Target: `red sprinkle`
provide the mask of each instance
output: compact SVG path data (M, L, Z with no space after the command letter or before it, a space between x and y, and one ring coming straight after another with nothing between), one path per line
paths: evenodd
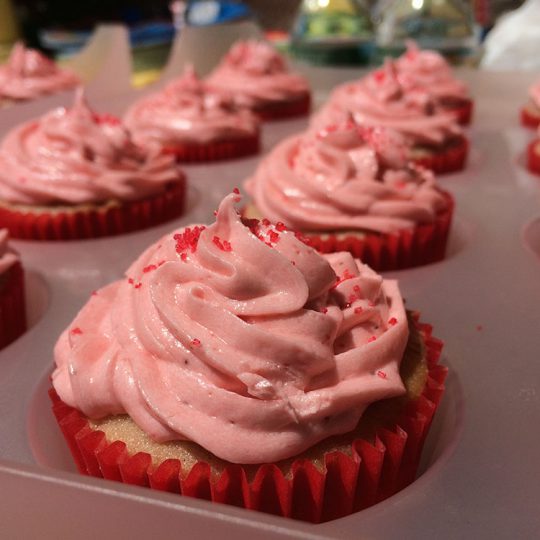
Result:
M378 376L383 379L385 379L387 378L387 374L383 371L379 370L377 372L377 376Z
M187 253L182 253L181 256L180 255L182 261L185 262L187 261Z
M218 212L217 210L214 210L213 215L216 216L217 216Z
M372 336L368 339L367 343L370 343L376 340L377 339L376 336Z
M92 291L91 295L93 296L97 296L98 294L99 293L95 290L93 291Z
M226 240L222 241L218 236L214 236L213 238L213 242L220 250L228 252L232 251L232 247L230 243Z
M270 226L271 222L267 218L263 218L262 221L263 225L267 227Z
M361 307L356 307L354 310L355 315L356 314L359 314L363 312L363 308Z
M163 263L164 265L166 261L165 260L161 260L158 264L157 266L159 267L163 265Z
M137 289L141 288L142 284L143 283L139 282L133 286L135 287L133 288Z
M397 324L397 319L394 317L393 317L389 319L388 322L389 325L393 326Z
M78 327L76 327L71 330L71 334L75 335L79 335L83 334L83 331Z
M277 222L275 226L276 230L280 232L282 232L286 230L286 226L281 222Z
M271 242L276 243L278 242L280 237L278 233L274 231L270 231L269 233L269 237Z
M360 294L361 290L361 289L359 285L355 285L353 288L353 289L356 293Z
M128 282L129 284L133 284L134 282L133 278L128 278Z
M233 190L233 193L238 194L240 194L239 188L237 187L236 186Z
M143 268L143 273L147 273L156 269L157 267L156 265L152 264Z
M189 249L193 254L196 250L197 246L200 235L203 230L205 230L205 226L195 226L192 230L189 226L181 233L176 233L173 237L176 242L176 250L179 254Z
M325 307L321 309L321 311L324 315L325 314L328 312L328 308Z
M191 342L193 346L200 346L201 344L200 340L196 338L193 338Z

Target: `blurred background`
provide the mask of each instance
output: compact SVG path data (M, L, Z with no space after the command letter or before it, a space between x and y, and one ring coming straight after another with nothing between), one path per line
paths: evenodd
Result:
M478 59L481 43L501 14L519 7L523 0L264 0L226 1L204 0L180 1L156 0L152 2L141 0L86 0L82 2L67 0L0 0L0 63L4 60L15 40L19 39L55 58L62 59L77 52L84 46L97 23L120 22L129 26L135 71L158 70L165 62L175 33L185 25L227 24L244 19L255 20L279 47L309 62L321 64L377 64L385 55L402 53L407 38L414 38L422 46L438 49L455 63L467 62L474 64Z

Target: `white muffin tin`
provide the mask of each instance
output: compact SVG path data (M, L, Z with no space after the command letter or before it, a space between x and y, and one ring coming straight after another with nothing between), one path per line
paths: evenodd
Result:
M466 172L440 178L441 185L455 195L457 207L448 256L442 263L390 274L399 278L408 307L420 310L424 321L434 324L434 334L445 341L442 362L450 367L447 390L425 449L421 476L408 488L374 507L335 521L316 525L77 475L50 410L47 392L54 343L93 290L121 277L127 266L151 243L177 226L213 220L213 211L222 197L254 171L259 158L185 167L190 181L189 209L183 218L146 231L108 239L63 243L13 242L21 254L26 271L31 329L0 354L0 538L200 538L370 538L374 539L489 538L534 538L540 531L538 500L540 440L540 333L540 179L524 169L524 149L534 133L519 126L518 112L533 76L510 73L461 72L470 83L476 102L474 125L469 131L473 149ZM316 90L316 101L320 104L334 84L360 76L353 70L303 68ZM264 153L283 137L306 127L306 119L264 125ZM138 96L134 91L94 99L92 104L98 111L120 113ZM14 107L1 112L1 134L28 114Z

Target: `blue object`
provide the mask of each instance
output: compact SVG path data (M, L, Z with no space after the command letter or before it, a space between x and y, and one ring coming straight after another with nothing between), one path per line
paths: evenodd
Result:
M241 19L252 18L253 14L249 7L241 2L212 0L192 0L189 4L187 9L186 18L187 24L193 26L206 26L230 22Z

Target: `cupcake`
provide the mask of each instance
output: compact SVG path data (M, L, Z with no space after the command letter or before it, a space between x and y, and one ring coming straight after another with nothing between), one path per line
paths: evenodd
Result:
M345 119L350 114L359 125L368 127L387 128L400 133L410 147L408 158L415 162L432 170L436 173L447 173L459 171L464 168L468 151L468 142L452 113L437 111L433 99L423 89L406 90L400 81L395 63L388 59L383 67L374 71L363 79L342 85L333 92L328 102L312 121L312 127L322 128Z
M540 81L538 81L529 88L529 101L521 110L521 121L523 126L534 128L540 127Z
M232 99L212 90L202 81L198 79L192 67L188 66L182 76L172 82L162 90L138 101L129 109L125 116L126 126L132 131L135 142L143 146L159 144L165 153L174 155L178 161L189 162L204 162L235 158L255 154L259 151L259 121L250 111L237 108Z
M55 93L73 88L80 84L79 77L68 70L59 68L55 63L43 55L39 51L27 48L20 41L14 47L6 64L0 66L0 105L29 100L45 95Z
M307 115L310 111L311 99L311 94L309 86L305 78L297 74L290 72L284 58L269 43L253 40L249 40L236 43L225 56L221 62L207 79L208 84L218 90L230 95L238 106L250 109L264 120L275 120Z
M22 266L18 254L8 246L8 231L4 229L0 229L0 350L12 342L26 330L26 319L24 285L24 275Z
M100 116L91 111L79 91L72 107L56 109L42 117L23 124L10 131L0 144L0 227L8 228L13 238L44 240L64 240L90 238L113 235L141 229L172 219L182 214L185 194L185 178L172 157L163 155L160 148L140 148L133 143L129 134L117 119L107 115Z
M385 280L346 252L322 256L298 240L293 233L262 222L243 222L234 208L231 194L221 203L214 225L192 226L172 232L145 251L129 269L124 279L97 291L61 336L56 346L51 395L54 413L81 473L316 522L340 517L386 498L413 480L424 440L442 391L446 369L436 365L442 343L431 337L431 329L406 313L396 282Z
M431 97L437 111L446 111L452 113L460 125L470 125L473 109L473 102L469 95L467 85L453 76L451 67L441 54L433 50L420 50L414 41L408 39L406 52L395 61L400 82L406 90L419 88L426 91Z
M376 270L394 270L426 264L440 260L444 257L453 211L453 198L438 188L432 172L410 163L405 158L407 150L401 137L396 133L378 128L360 128L351 121L345 124L333 125L319 131L292 136L280 143L260 164L254 175L246 181L245 187L254 202L244 209L246 217L266 218L301 233L309 244L324 253L348 251Z

